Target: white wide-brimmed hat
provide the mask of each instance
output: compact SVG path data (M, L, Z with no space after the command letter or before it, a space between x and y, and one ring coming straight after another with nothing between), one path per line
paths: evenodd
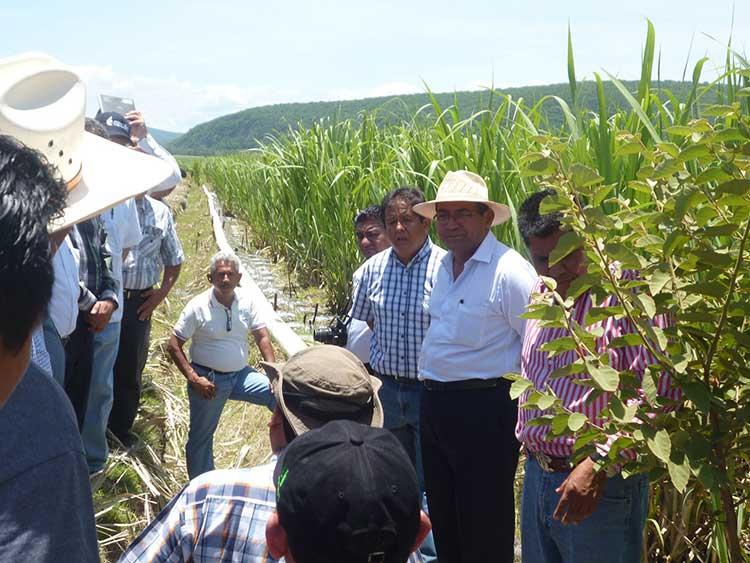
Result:
M492 201L488 199L488 187L480 175L464 170L448 172L438 188L436 199L418 204L413 207L414 212L431 220L436 215L436 203L463 202L482 203L492 209L494 216L492 226L498 225L508 220L511 216L509 208L505 205Z
M114 206L123 201L153 189L164 188L171 175L171 168L158 158L129 149L85 131L86 88L78 74L48 55L37 53L27 53L0 60L0 134L14 137L25 145L43 154L51 165L56 168L68 187L68 202L63 216L55 220L48 228L53 231L78 223Z

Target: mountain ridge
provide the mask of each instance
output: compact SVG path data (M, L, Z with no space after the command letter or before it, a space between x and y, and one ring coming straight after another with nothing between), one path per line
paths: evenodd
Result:
M281 134L300 125L308 127L318 120L335 116L342 119L355 118L362 112L376 112L382 124L412 119L419 108L430 104L430 92L425 93L377 97L349 100L282 103L250 108L215 118L195 126L168 144L169 149L176 155L209 155L240 151L257 147L259 142L271 135ZM497 98L501 95L510 95L516 100L523 99L528 107L547 97L555 96L564 100L571 106L570 87L567 83L488 90L445 92L432 94L443 109L456 103L463 118L489 106L491 97ZM579 108L599 112L595 81L584 81L577 84L577 104ZM652 89L660 88L669 91L679 100L684 100L692 86L692 82L676 81L662 81L652 84ZM626 100L613 84L608 82L604 86L609 112L626 105ZM559 104L550 100L543 107L544 115L553 128L562 125L564 117ZM638 81L621 81L630 92L638 89ZM427 113L434 117L431 107Z

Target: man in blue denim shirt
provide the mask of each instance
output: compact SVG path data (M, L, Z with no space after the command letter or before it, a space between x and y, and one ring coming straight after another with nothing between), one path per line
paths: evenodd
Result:
M176 324L168 345L169 352L178 367L188 381L188 394L190 406L190 427L186 449L187 470L191 479L214 468L213 455L213 435L216 429L225 403L230 399L241 400L273 408L273 400L268 377L248 367L248 332L252 332L256 344L265 362L276 362L269 334L254 304L247 294L237 289L242 275L239 271L239 261L234 254L219 252L212 258L209 277L212 287L192 299L186 306ZM184 355L183 346L188 339L192 339L190 350L191 361Z

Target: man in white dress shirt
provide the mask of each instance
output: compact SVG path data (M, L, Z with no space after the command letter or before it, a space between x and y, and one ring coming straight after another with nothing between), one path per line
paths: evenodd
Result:
M358 248L365 261L390 246L383 220L381 205L372 205L357 214L354 220L354 225ZM350 310L350 319L347 334L347 341L346 348L357 356L370 371L369 361L372 332L366 321L351 318ZM364 263L354 273L352 279L353 294L355 292L360 281Z
M514 433L518 407L509 397L510 383L501 376L519 370L524 321L521 317L537 277L532 266L519 254L498 241L490 229L510 218L509 208L488 199L488 188L481 177L468 171L448 172L439 188L436 200L414 206L415 212L436 222L438 235L449 251L442 259L429 304L431 322L423 342L419 364L419 375L425 386L420 415L421 442L426 488L438 556L441 563L489 561L512 562L514 547L514 481L519 449Z

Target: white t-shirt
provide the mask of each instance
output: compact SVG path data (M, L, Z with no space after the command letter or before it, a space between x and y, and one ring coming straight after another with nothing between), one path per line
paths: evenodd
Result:
M351 318L351 310L349 314L351 320L348 327L346 348L359 358L363 363L368 364L370 360L370 347L372 336L372 332L367 322L357 319ZM363 263L354 273L352 279L353 290L352 293L354 294L360 282L364 265Z
M192 339L189 351L191 361L214 370L225 372L233 372L243 369L247 364L249 331L253 331L266 327L259 315L259 310L252 301L249 293L241 288L235 289L235 298L230 309L226 308L215 299L213 286L191 300L183 310L174 328L174 333L181 341ZM231 324L226 320L231 314Z
M113 277L118 283L118 302L120 306L112 313L109 323L121 322L124 308L122 270L123 263L122 256L124 250L137 246L140 242L142 237L135 200L132 198L101 214L101 218L107 235L106 243L111 255L111 264Z

